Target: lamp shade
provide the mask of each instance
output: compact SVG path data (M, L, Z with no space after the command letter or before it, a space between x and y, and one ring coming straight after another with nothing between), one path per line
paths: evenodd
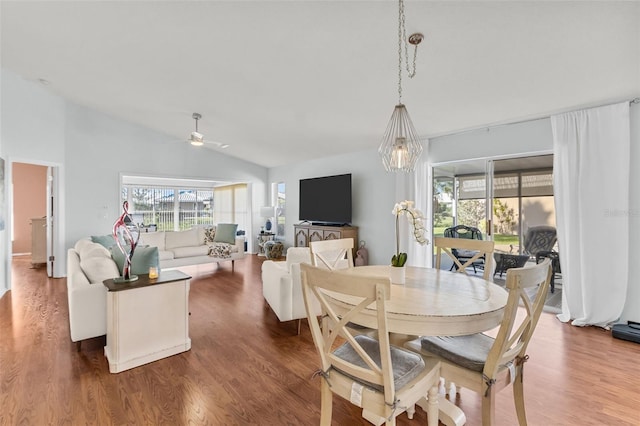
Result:
M395 108L378 150L382 158L383 164L387 171L399 171L410 172L414 170L416 163L422 152L423 148L404 104L397 104Z
M271 206L260 207L260 216L264 218L269 218L274 217L274 208L275 207Z

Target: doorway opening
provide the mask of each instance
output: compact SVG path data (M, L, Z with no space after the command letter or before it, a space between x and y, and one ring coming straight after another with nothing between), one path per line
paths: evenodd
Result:
M433 236L443 236L446 228L458 225L465 225L479 229L483 234L483 239L495 240L496 252L522 254L524 247L524 236L529 228L535 226L548 226L555 227L555 206L553 196L553 154L501 159L486 159L463 161L436 165L433 169Z
M8 171L11 177L9 188L10 200L9 212L10 216L9 225L8 252L9 262L16 256L28 256L33 268L46 267L47 277L62 277L65 273L63 252L64 248L61 244L61 202L59 194L60 183L60 166L26 161L11 161ZM11 276L9 272L7 289L11 288Z

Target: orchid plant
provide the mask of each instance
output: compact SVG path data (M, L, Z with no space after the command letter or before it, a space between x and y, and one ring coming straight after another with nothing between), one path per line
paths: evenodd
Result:
M426 234L426 230L424 226L424 216L422 212L414 207L414 202L406 200L399 203L396 203L392 212L396 218L395 225L396 251L391 260L391 266L400 267L404 266L407 260L407 253L400 252L399 221L400 216L405 215L409 218L410 223L413 229L413 234L416 241L421 245L427 244L428 240L425 235Z

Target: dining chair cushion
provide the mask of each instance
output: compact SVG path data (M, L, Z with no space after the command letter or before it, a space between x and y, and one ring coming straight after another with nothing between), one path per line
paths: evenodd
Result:
M474 371L482 372L488 355L494 343L493 338L481 333L462 336L435 336L423 337L421 340L421 346L424 351L431 353L455 364Z
M394 383L396 391L400 389L420 374L425 367L425 363L421 356L409 351L394 346L390 346L391 359L393 370ZM379 342L377 340L365 335L356 335L354 338L378 366L381 364L380 359ZM349 343L345 343L335 350L334 354L340 358L350 363L369 369L368 365L364 361L357 353ZM341 373L346 375L361 383L378 391L383 392L383 386L367 382L363 382L348 374L339 370Z

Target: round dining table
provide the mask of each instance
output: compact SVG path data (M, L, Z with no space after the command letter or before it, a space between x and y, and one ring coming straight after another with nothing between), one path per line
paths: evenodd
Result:
M430 268L406 267L404 284L391 284L389 299L386 304L387 314L387 324L391 342L401 347L407 340L422 336L451 336L472 334L490 330L499 325L502 319L508 296L507 290L483 278L455 272ZM466 416L460 408L441 395L438 401L440 422L448 426L460 426L466 424ZM357 297L326 291L329 302L338 315L344 314L349 311L363 299ZM358 275L389 277L389 265L373 265L350 268L339 272ZM351 322L370 328L377 328L377 313L374 303L351 318ZM362 416L376 425L383 421L365 410ZM427 402L424 398L417 404L426 410Z
M504 288L480 277L431 268L413 267L406 267L406 278L404 284L392 284L390 290L390 299L386 302L388 328L390 333L420 336L434 335L447 336L466 335L486 331L498 326L502 318L508 295ZM328 292L333 308L339 313L343 313L357 305L361 299L342 294ZM389 265L373 265L356 267L340 271L348 274L389 277ZM350 321L372 329L377 327L377 315L374 303Z

